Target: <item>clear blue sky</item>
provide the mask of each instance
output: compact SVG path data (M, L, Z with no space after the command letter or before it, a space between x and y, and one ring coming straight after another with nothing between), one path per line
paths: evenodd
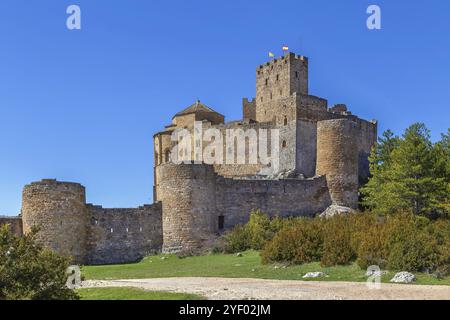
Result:
M254 97L255 67L266 60L269 49L281 55L281 46L288 43L290 50L310 57L310 93L327 98L331 104L345 102L354 113L368 119L377 118L380 122L380 131L390 128L398 134L413 122L422 121L431 129L435 140L449 127L450 119L450 2L446 0L421 1L308 0L263 1L167 0L77 0L1 0L0 8L0 214L16 214L20 211L21 191L24 184L45 178L79 182L86 186L88 201L110 207L128 207L152 202L152 135L169 123L173 114L192 103L197 97L233 121L241 116L241 97ZM369 31L366 27L366 9L369 4L379 4L382 10L382 31ZM66 30L66 8L72 4L80 5L82 12L82 31Z

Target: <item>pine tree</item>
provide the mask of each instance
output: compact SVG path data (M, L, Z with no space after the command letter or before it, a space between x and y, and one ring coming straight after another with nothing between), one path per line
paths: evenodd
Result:
M391 163L391 155L393 150L398 146L400 139L394 135L392 131L386 130L375 145L369 158L371 177L366 185L361 190L363 197L362 205L371 209L381 209L380 206L385 198L383 187L389 178L389 167Z
M443 192L438 195L440 203L439 208L441 212L441 215L446 216L450 215L450 129L448 129L447 133L442 135L442 139L436 144L434 149L436 158L437 160L434 174L436 178L444 178L444 186L441 191Z
M371 177L366 186L362 188L363 197L363 205L385 214L393 213L404 210L411 211L415 214L434 216L448 214L449 210L450 178L450 161L449 134L443 135L442 141L434 145L431 141L429 131L424 124L418 123L409 127L401 138L394 137L391 131L386 131L374 149L370 158L371 164Z

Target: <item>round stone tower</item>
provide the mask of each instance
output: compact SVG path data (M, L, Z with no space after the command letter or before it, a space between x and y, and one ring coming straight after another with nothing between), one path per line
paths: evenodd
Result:
M326 175L328 187L329 188L333 204L348 207L355 209L358 207L358 157L357 134L356 122L346 119L336 119L318 122L317 137L317 166L316 171L317 175Z
M38 227L40 231L37 235L37 240L42 244L60 254L73 257L75 263L83 263L85 257L86 243L86 230L88 221L85 197L85 188L81 185L76 183L60 182L53 180L44 180L32 183L24 187L22 205L22 215L24 231L25 234L29 233L32 227Z
M163 252L167 253L197 251L208 245L216 236L218 229L218 217L216 213L216 204L215 200L216 184L216 176L212 166L201 164L177 164L167 163L157 167L159 182L157 191L159 200L162 201L163 241Z

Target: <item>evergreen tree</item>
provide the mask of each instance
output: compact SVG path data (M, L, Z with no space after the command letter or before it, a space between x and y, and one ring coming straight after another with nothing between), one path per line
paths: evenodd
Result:
M392 131L386 130L382 135L374 147L369 158L371 177L366 185L361 190L363 197L362 205L366 207L372 209L376 208L380 209L380 205L385 198L383 187L389 178L389 168L391 161L391 155L393 150L398 146L400 139L394 135Z
M411 211L415 214L428 215L448 215L450 186L449 182L450 162L449 134L443 135L442 141L434 145L431 141L429 131L424 124L418 123L408 127L401 139L396 137L389 131L385 132L379 142L374 149L370 158L371 164L371 177L366 186L362 189L364 205L381 213L388 214L403 210Z
M435 146L435 154L437 161L435 171L435 178L444 178L444 186L442 189L442 194L438 195L440 203L439 208L441 212L442 210L441 215L448 216L450 213L450 129L448 129L447 133L442 135L442 139Z
M414 214L427 214L434 210L438 204L436 197L436 192L442 188L443 179L437 179L434 174L436 159L431 140L429 131L424 124L418 123L407 128L398 147L392 153L392 161L389 172L391 179L388 183L390 191L397 202L391 209L411 209Z

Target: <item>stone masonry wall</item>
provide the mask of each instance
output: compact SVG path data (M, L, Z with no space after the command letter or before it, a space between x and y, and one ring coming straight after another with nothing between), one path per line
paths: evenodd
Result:
M17 236L23 236L22 219L23 218L19 217L0 216L0 226L7 225L9 226L9 229L11 233Z
M75 263L83 263L86 252L85 242L86 238L87 213L85 205L85 188L81 185L76 183L60 182L53 180L43 180L39 182L32 183L24 187L23 193L22 214L24 233L27 234L33 226L41 229L37 236L37 240L45 246L52 249L58 253L73 257Z
M358 205L358 162L357 129L356 123L350 120L344 119L325 120L318 122L317 147L317 175L326 175L327 183L334 204L348 207L356 209Z
M209 165L185 164L176 165L174 164L164 164L157 168L158 174L160 178L160 182L158 186L158 195L162 202L163 246L163 252L194 251L205 247L214 239L214 235L217 233L216 218L216 198L215 181L216 177L213 167Z
M325 177L318 177L310 179L260 180L250 179L229 179L218 176L216 197L217 201L217 214L224 216L225 226L225 230L236 225L248 222L250 212L255 209L259 209L272 216L278 215L283 217L296 216L313 216L322 212L331 204L331 200L327 186Z
M325 177L317 177L310 179L293 179L275 180L253 179L240 179L226 178L215 173L213 166L201 164L167 164L157 167L161 180L157 190L162 202L164 240L163 251L169 252L197 250L208 246L215 238L220 230L218 221L223 221L223 229L228 229L234 226L248 221L250 213L253 209L259 209L273 216L313 216L324 211L331 204L331 200Z
M157 203L152 205L147 205L137 208L109 209L99 206L87 205L87 209L89 216L89 223L87 237L87 249L86 264L101 264L122 263L136 261L152 253L160 251L162 246L162 233L161 204Z

